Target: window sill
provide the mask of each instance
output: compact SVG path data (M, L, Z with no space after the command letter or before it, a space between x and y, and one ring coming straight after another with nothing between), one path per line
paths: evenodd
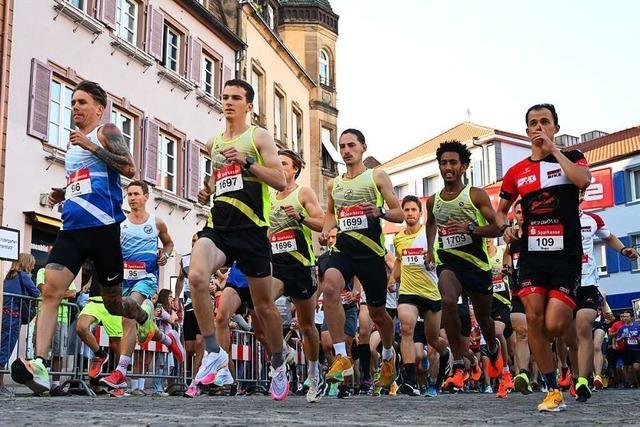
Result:
M185 92L190 92L195 89L195 85L189 80L174 71L159 65L160 69L157 74L160 78L158 81L159 84L162 79L165 79L172 83L173 83L174 87L177 86Z
M202 219L206 221L208 219L210 207L197 204L195 208L196 216L198 219Z
M43 142L42 147L45 154L45 159L51 163L51 164L56 163L64 166L65 162L66 155L66 151L56 146Z
M332 170L322 167L321 170L323 175L328 177L330 178L334 178L338 176L338 172L333 170Z
M220 100L198 89L196 91L196 96L197 100L202 102L211 108L221 113L222 111L222 104Z
M631 200L625 203L625 206L632 206L640 204L640 199L636 199L638 200Z
M126 54L128 58L133 59L137 62L145 66L149 67L155 63L155 59L150 55L143 50L120 37L115 34L111 36L113 40L110 44L115 50L119 50L125 54Z
M174 208L178 208L184 211L189 211L193 209L193 204L179 197L175 194L163 189L158 188L154 188L154 199L158 204L164 203Z
M79 26L82 26L96 36L104 32L105 27L98 21L87 13L75 7L65 0L54 0L56 4L52 7L59 13L54 17L54 21L60 13L61 13L71 20Z

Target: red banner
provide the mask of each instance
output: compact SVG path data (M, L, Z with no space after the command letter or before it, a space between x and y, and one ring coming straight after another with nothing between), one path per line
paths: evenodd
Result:
M601 209L611 207L614 205L614 201L612 185L612 173L610 168L591 171L592 177L592 182L585 192L584 200L581 205L582 210L590 210Z

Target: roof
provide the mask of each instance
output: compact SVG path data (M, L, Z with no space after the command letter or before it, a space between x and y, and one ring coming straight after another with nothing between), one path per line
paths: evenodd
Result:
M393 167L409 161L435 153L439 145L443 142L449 140L468 141L475 137L478 138L494 134L506 135L526 140L525 137L507 132L469 122L463 122L408 151L403 153L379 166L384 169Z
M595 165L640 153L640 126L636 126L600 137L586 142L570 146L569 149L578 149L584 153L586 158L590 165Z
M316 6L332 12L332 8L328 0L280 0L280 4L283 6Z

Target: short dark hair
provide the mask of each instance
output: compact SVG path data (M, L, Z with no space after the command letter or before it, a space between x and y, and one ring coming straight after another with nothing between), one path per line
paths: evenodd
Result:
M364 134L360 131L354 128L348 128L342 132L340 136L342 136L346 134L351 134L355 135L357 140L362 144L366 144L366 142Z
M129 183L126 187L127 191L130 187L134 186L138 186L142 188L143 192L144 196L145 195L149 194L149 187L147 183L141 180L134 180Z
M554 105L549 103L544 103L540 104L537 104L530 107L529 108L526 113L525 118L525 122L528 126L528 116L531 111L536 111L544 109L546 109L550 111L552 115L552 117L554 121L554 125L558 125L558 116Z
M246 96L246 101L249 103L253 103L255 95L255 92L251 84L244 80L240 79L232 79L225 82L224 87L232 86L233 87L239 87L245 90Z
M298 170L295 175L296 180L298 178L302 170L305 166L305 162L300 155L292 150L286 149L278 151L278 155L283 155L291 159L294 167Z
M471 153L467 147L458 140L451 140L441 143L436 152L436 157L439 164L442 156L445 152L455 152L459 154L460 162L463 164L469 164L471 159Z
M401 207L404 209L406 203L412 202L417 204L420 212L422 211L422 205L419 198L413 195L408 195L403 198L403 199L401 203Z
M518 199L515 203L514 206L514 210L517 206L522 205L522 199Z
M73 91L74 95L78 91L82 91L88 93L92 98L96 102L106 108L107 102L107 95L104 89L97 83L92 81L84 80L78 84Z

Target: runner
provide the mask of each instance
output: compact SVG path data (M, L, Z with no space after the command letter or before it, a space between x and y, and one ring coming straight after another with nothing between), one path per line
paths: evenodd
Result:
M419 318L423 320L422 325L424 330L420 335L425 336L428 344L439 352L440 363L431 369L444 378L448 366L449 352L446 341L440 337L441 311L441 298L437 283L437 275L424 264L424 257L427 247L425 227L419 222L423 214L421 201L416 196L406 196L402 201L401 207L403 211L406 228L395 235L393 242L396 256L393 270L396 281L400 283L398 303L398 313L401 326L401 352L404 370L404 381L401 388L402 393L410 395L420 395L420 390L416 386L416 355L414 341L414 332ZM435 391L435 383L437 376L427 377L429 391Z
M446 141L441 144L436 154L444 184L443 190L430 197L427 202L427 222L426 227L428 247L425 257L425 263L436 262L443 307L443 320L454 359L452 373L442 384L443 390L461 390L464 385L464 366L463 356L467 349L461 337L461 326L457 304L463 292L470 298L477 321L486 340L489 360L488 372L492 379L500 376L505 362L503 358L500 342L496 337L494 321L491 317L492 295L491 267L488 258L485 238L500 235L501 231L496 225L492 206L488 195L484 190L463 184L462 179L468 169L471 155L467 147L458 141Z
M124 270L123 297L130 297L146 311L153 313L154 305L150 300L158 290L158 281L159 267L165 265L173 249L173 241L163 220L147 212L146 205L149 198L149 188L146 182L135 180L127 185L127 200L131 210L125 221L121 223L121 241ZM121 343L120 355L117 368L108 376L101 379L100 383L113 389L125 389L127 385L126 371L131 363L136 341L136 326L134 320L123 317L122 321L124 334ZM184 349L175 329L165 334L153 325L147 330L138 327L138 344L143 345L152 340L163 343L172 352L178 363L184 361ZM158 248L158 238L162 244L162 248Z
M322 233L321 241L326 241L328 233L337 225L339 230L335 248L332 252L324 282L324 309L336 356L326 376L327 382L342 382L345 377L353 374L353 365L347 354L344 335L345 315L340 303L340 293L354 276L358 278L367 296L367 303L372 321L376 324L381 335L383 344L381 373L378 385L388 389L396 378L394 343L394 324L384 307L387 297L386 265L384 259L385 252L380 218L397 223L402 222L403 216L388 175L380 169L367 169L363 162L363 154L367 148L364 135L356 129L347 129L341 134L339 142L340 153L347 167L346 173L335 178L328 186L328 209L330 214L326 215ZM383 208L385 201L389 209Z
M274 304L269 243L267 236L270 209L269 186L279 191L285 190L286 182L273 138L268 131L246 124L246 117L253 109L254 89L245 81L237 79L225 82L222 98L226 125L225 130L214 137L208 146L215 171L208 185L199 192L199 203L208 204L213 193L214 197L212 228L204 228L192 251L189 275L193 305L203 337L207 353L195 378L196 382L206 384L214 383L217 373L228 366L228 354L220 346L216 338L213 311L208 293L210 276L222 266L237 261L238 267L247 275L251 295L257 315L264 327L265 340L271 353L272 380L269 393L276 400L284 400L287 396L289 388L284 357L283 339L280 316Z
M558 387L549 340L563 335L572 322L576 293L580 281L582 249L580 231L578 191L590 185L591 177L586 159L579 150L560 151L554 142L554 135L560 130L554 105L542 104L530 107L525 116L527 127L526 131L532 143L531 156L514 165L505 174L501 188L498 221L505 224L511 204L521 195L524 218L519 261L521 289L519 295L526 309L529 344L549 389L546 398L538 407L539 411L561 411L566 409L562 393ZM512 227L505 229L505 240L509 242L515 238Z
M323 392L320 379L319 350L319 336L314 324L317 285L315 267L315 258L311 236L311 230L321 232L324 220L324 213L319 204L317 197L311 188L298 185L296 181L304 166L304 161L298 154L290 150L280 150L279 156L287 183L285 189L272 195L271 200L270 225L269 232L272 254L275 296L284 295L292 299L296 309L296 316L304 341L303 347L308 363L307 367L310 383L306 398L309 403L319 401Z
M571 333L564 336L566 340L575 341L577 334L578 366L574 366L572 370L577 370L579 375L575 387L578 402L586 402L591 396L591 391L589 387L588 378L594 371L594 323L598 314L597 311L603 299L598 288L598 268L594 254L594 238L596 237L613 249L631 260L636 260L638 256L637 251L633 248L627 247L613 234L609 230L600 216L594 213L580 211L580 221L582 236L582 245L583 251L581 284L577 291L576 302L575 327ZM594 385L598 382L602 382L600 375L601 366L594 381ZM580 191L580 202L584 201L584 192Z
M132 157L119 129L113 124L99 125L107 100L106 92L96 82L82 81L74 90L72 97L72 120L77 130L72 131L65 159L67 188L53 188L48 198L48 207L64 202L62 209L62 228L50 254L46 268L46 286L44 290L42 308L37 321L36 356L33 360L18 359L12 364L11 373L14 381L26 385L37 394L48 391L50 386L47 369L50 365L48 357L56 323L57 310L66 290L80 270L86 258L91 257L102 285L102 294L105 306L110 314L123 316L136 321L142 334L148 334L153 328L152 306L140 307L132 297L122 297L123 264L120 243L120 224L126 218L121 208L122 194L120 174L132 179L135 174L135 167Z

